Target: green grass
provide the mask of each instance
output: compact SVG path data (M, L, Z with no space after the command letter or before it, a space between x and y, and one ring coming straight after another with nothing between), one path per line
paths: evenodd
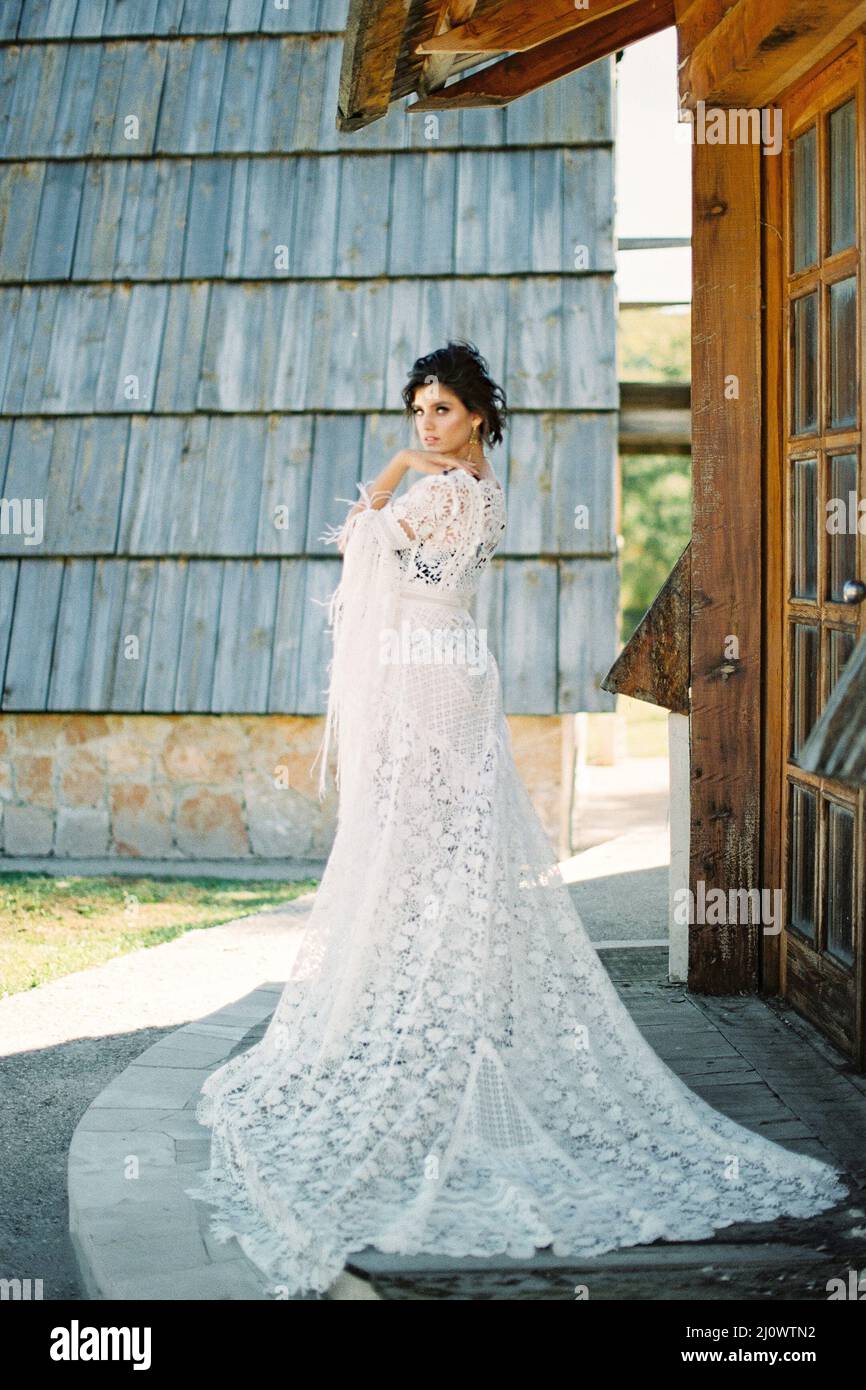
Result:
M621 559L622 610L621 639L626 644L668 577L691 535L691 483L689 458L680 456L624 455L622 461L622 529L624 541Z
M218 925L292 899L318 886L318 880L289 881L250 881L195 878L54 876L43 874L11 872L0 874L0 997L20 992L135 950L169 941L192 929Z

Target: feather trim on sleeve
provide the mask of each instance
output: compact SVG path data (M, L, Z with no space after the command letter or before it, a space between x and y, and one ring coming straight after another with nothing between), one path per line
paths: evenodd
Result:
M318 798L323 800L327 790L327 761L330 747L337 746L336 786L345 791L349 769L365 747L365 723L376 704L382 678L381 647L383 629L394 627L396 590L401 570L383 509L375 509L364 483L359 484L363 509L320 538L328 542L346 536L341 579L328 601L328 625L332 639L332 656L328 669L327 709L324 732L313 768L321 757Z

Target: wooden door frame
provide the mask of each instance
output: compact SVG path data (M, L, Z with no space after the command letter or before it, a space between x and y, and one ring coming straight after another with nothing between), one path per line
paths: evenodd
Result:
M782 805L785 773L784 720L778 717L778 692L785 689L784 652L784 604L778 601L785 588L790 537L784 535L782 545L771 545L767 517L784 517L786 492L786 431L789 391L785 371L784 335L787 321L784 311L786 278L784 259L787 211L783 199L783 153L767 165L762 183L764 235L761 262L764 293L763 352L763 380L781 383L782 408L765 392L762 414L764 439L762 491L765 499L762 547L765 563L762 608L764 682L762 704L763 747L762 780L761 855L765 884L784 886ZM827 70L849 51L860 74L866 62L866 35L862 30L842 43L779 96L778 101L801 97L805 105ZM761 990L765 993L786 993L786 957L780 934L764 937L761 970ZM859 997L854 1031L860 1042L851 1061L860 1071L866 1069L866 1032L862 1019L863 999ZM860 335L861 363L866 363L865 314L861 308ZM856 882L855 912L863 910L863 873ZM860 187L865 188L862 160L863 140L858 149ZM864 968L862 949L856 977L862 986ZM862 213L861 209L861 303L866 285L862 271ZM784 894L783 921L788 919L788 896ZM861 414L863 409L862 378L858 383Z
M784 615L776 597L782 592L785 547L772 545L767 517L783 515L785 498L784 453L781 430L774 416L773 404L765 390L762 406L763 462L762 552L765 558L763 588L761 598L762 622L762 778L761 863L766 886L782 887L781 837L783 742L783 721L778 718L778 692L784 689L783 646ZM783 152L769 160L762 182L762 215L764 226L761 251L761 273L763 292L762 337L762 380L782 382L784 373L783 304L784 267ZM764 936L761 964L761 993L782 994L784 987L782 933ZM779 332L768 332L768 325L779 325ZM783 921L788 905L783 903Z

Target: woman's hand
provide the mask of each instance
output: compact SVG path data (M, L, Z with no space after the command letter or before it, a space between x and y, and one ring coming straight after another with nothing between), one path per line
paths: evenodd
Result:
M368 507L379 509L388 502L405 474L410 468L425 474L441 474L459 467L478 478L485 461L467 460L430 450L406 448L398 451L368 488L369 502L359 500L348 513L344 523L344 535L336 545L341 556L345 553L351 530L350 522L360 512Z
M397 456L407 467L423 473L439 474L458 467L478 477L481 464L476 462L462 459L432 450L412 449L408 448L400 451Z

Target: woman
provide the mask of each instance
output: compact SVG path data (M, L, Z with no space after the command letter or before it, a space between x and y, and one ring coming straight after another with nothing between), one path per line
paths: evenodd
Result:
M343 556L343 575L329 607L334 643L320 783L324 792L328 746L335 739L340 796L336 836L289 981L262 1041L207 1077L196 1115L213 1129L210 1167L192 1194L218 1206L212 1229L220 1240L235 1234L249 1257L290 1294L327 1289L352 1251L531 1256L538 1247L582 1257L656 1240L697 1240L735 1222L812 1215L847 1196L839 1173L816 1159L790 1151L725 1118L689 1090L649 1048L609 981L563 883L554 854L515 766L496 665L467 607L505 527L504 497L483 448L501 441L507 402L472 344L451 343L415 363L402 396L423 448L399 451L332 534ZM397 501L391 495L409 468L423 474Z

